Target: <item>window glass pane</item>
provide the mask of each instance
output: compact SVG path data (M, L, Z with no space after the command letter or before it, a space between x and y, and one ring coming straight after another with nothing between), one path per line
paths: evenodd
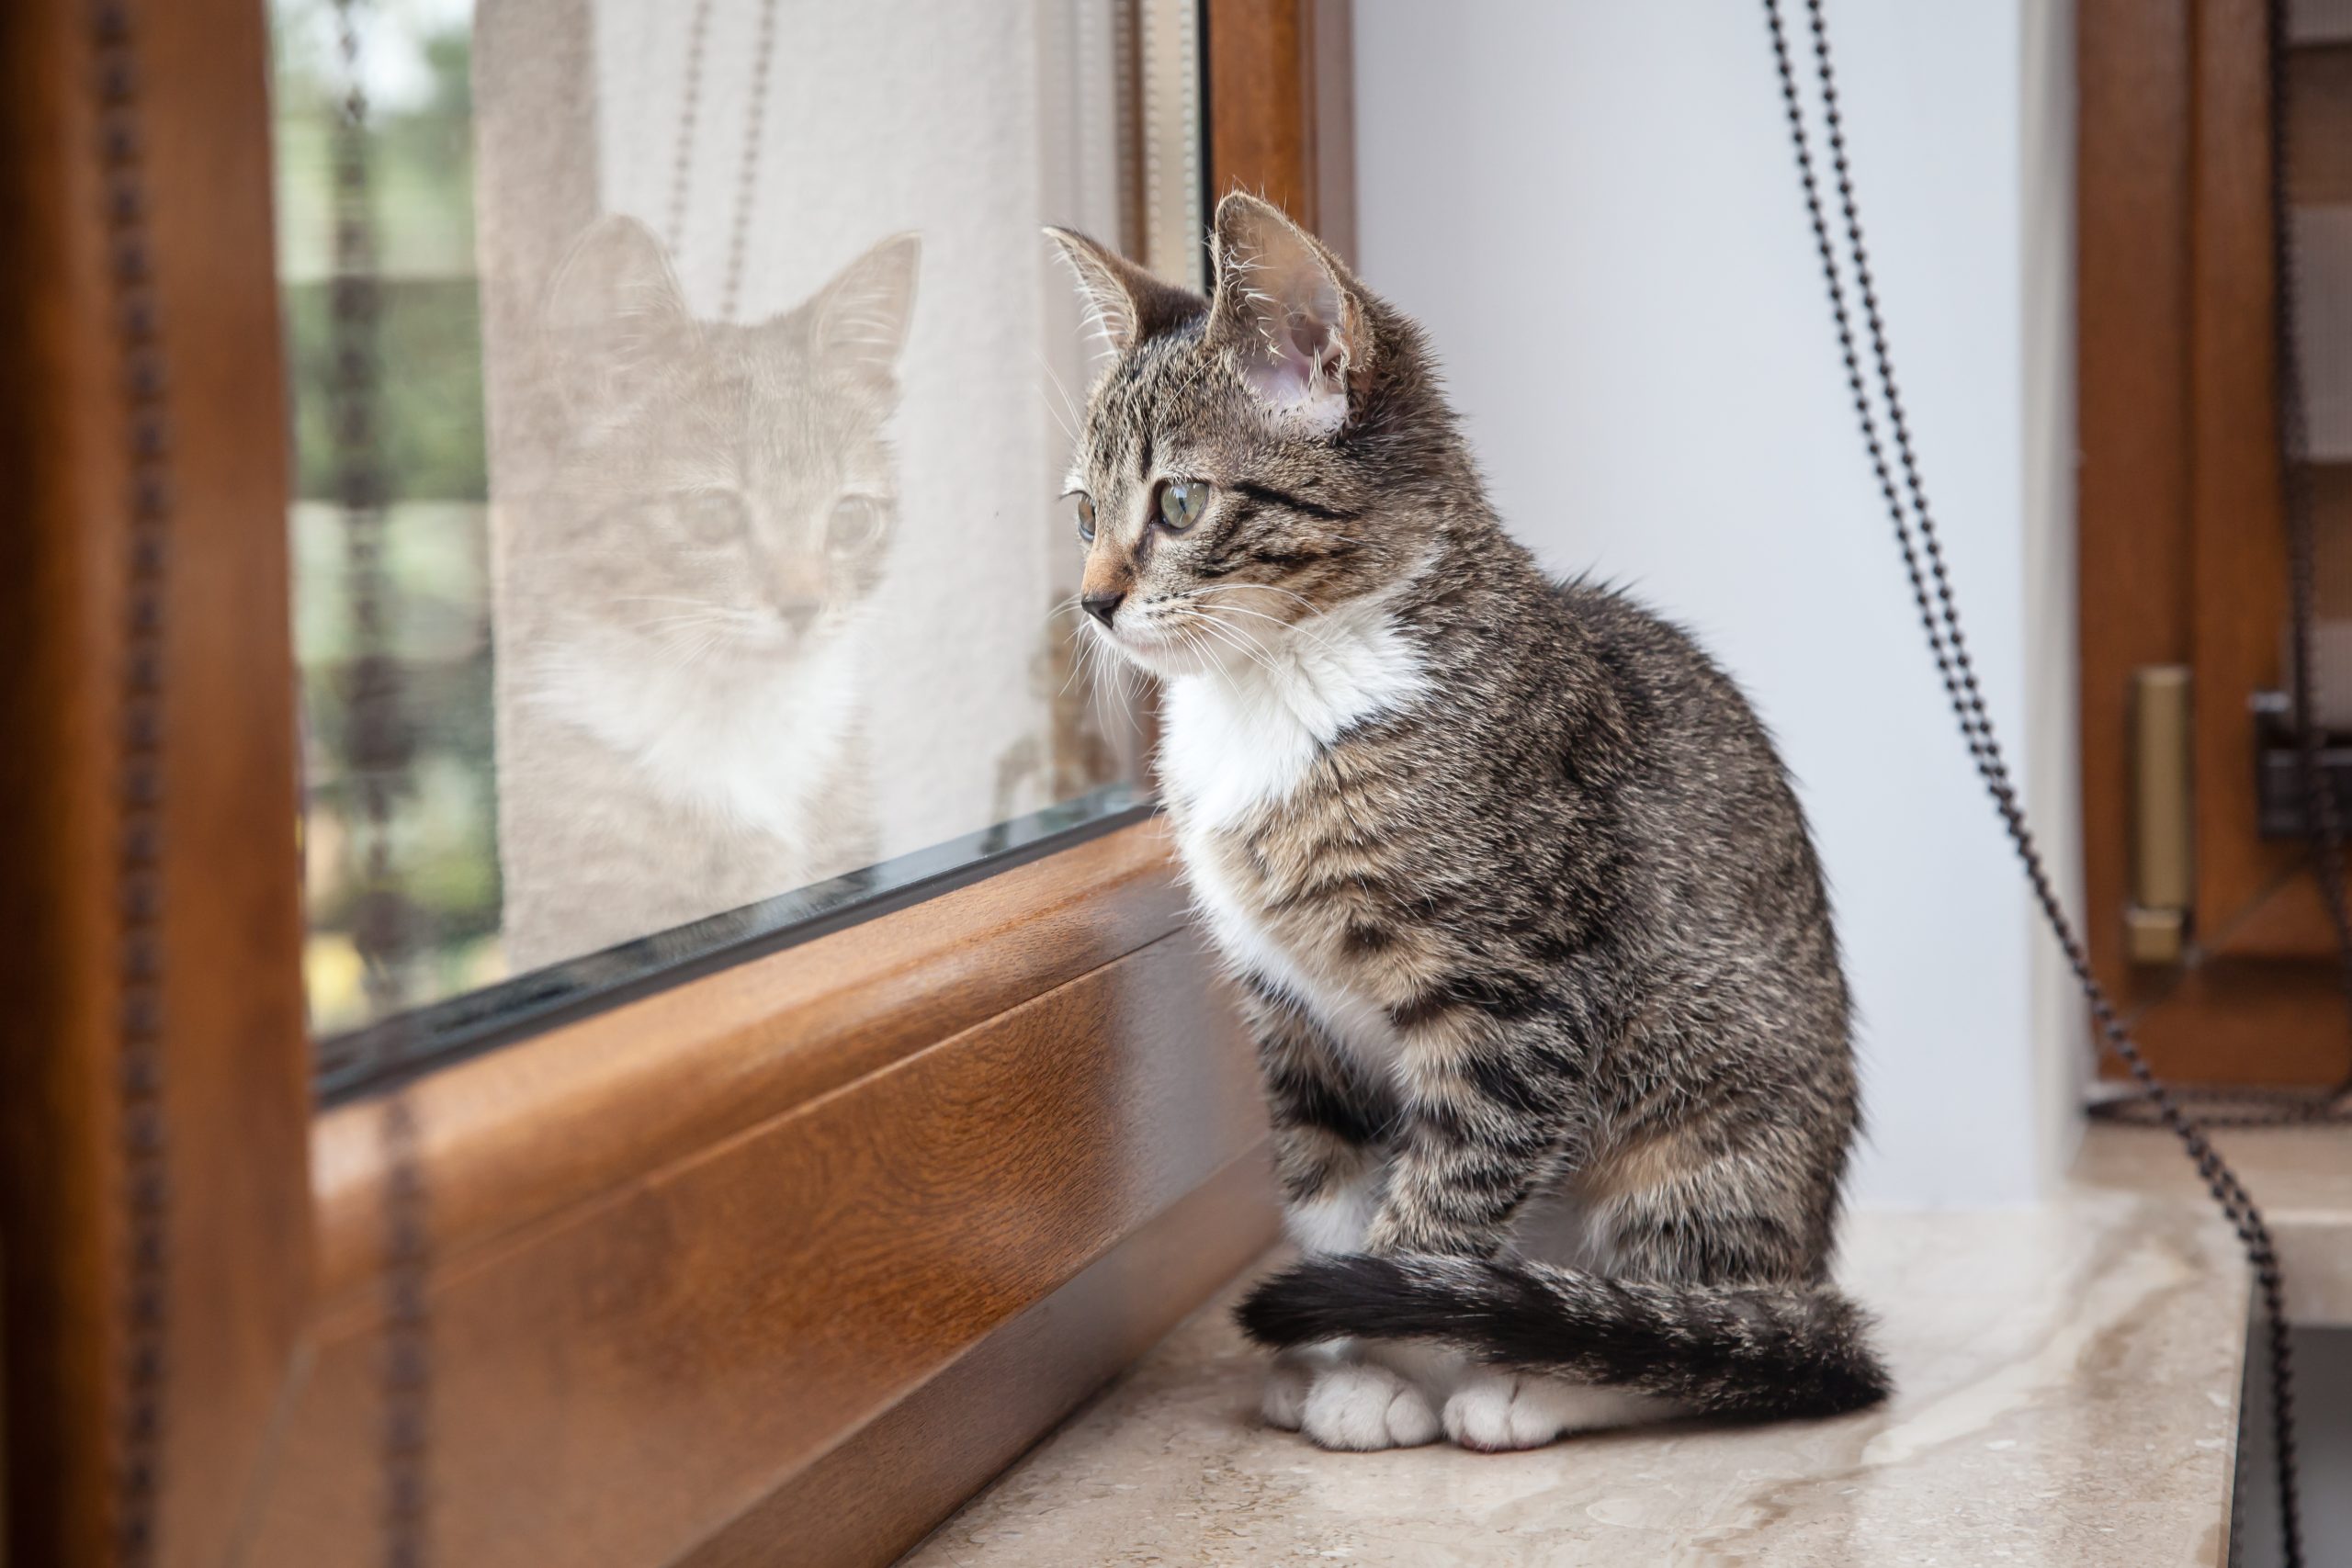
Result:
M1062 491L1077 399L1098 350L1039 225L1076 226L1197 288L1204 218L1194 7L1159 0L275 0L280 247L297 433L295 620L304 691L310 999L328 1090L853 913L1138 806L1141 729L1130 697L1078 669L1069 610L1080 562Z

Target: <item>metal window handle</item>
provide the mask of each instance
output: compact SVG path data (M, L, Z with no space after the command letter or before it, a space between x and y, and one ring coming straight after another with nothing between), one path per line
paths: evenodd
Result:
M2180 665L2142 666L2133 671L2131 705L2132 775L2132 900L2125 913L2128 954L2134 964L2165 964L2179 963L2185 948L2193 891L2193 833L2189 669Z

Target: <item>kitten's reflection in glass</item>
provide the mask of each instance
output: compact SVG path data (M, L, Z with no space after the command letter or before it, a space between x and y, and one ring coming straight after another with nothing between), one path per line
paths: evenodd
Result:
M910 233L879 242L796 309L751 325L695 319L658 239L635 219L609 217L579 238L550 284L545 315L545 363L564 420L545 486L514 510L533 581L508 585L533 620L509 688L520 701L502 760L503 787L532 790L533 809L505 815L506 943L518 968L549 963L741 906L869 862L876 852L861 704L861 635L897 522L896 471L886 428L899 397L895 372L914 307L920 241Z

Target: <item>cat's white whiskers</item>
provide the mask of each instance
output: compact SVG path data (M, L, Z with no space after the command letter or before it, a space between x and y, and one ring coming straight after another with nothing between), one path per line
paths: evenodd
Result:
M1204 613L1210 615L1238 615L1264 621L1293 633L1302 639L1328 649L1329 645L1317 634L1309 630L1303 621L1289 621L1262 611L1234 604L1219 603L1205 606Z
M1189 595L1204 596L1255 589L1283 595L1297 602L1314 615L1319 615L1325 613L1323 608L1301 594L1269 584L1244 583L1198 586L1189 591ZM1218 603L1207 606L1211 613L1231 612L1253 615L1283 626L1328 651L1330 648L1317 635L1307 630L1303 621L1283 621L1279 617L1241 606Z
M1102 637L1089 634L1092 677L1090 682L1090 698L1100 724L1109 729L1115 713L1118 728L1129 729L1138 728L1134 714L1134 695L1126 682L1128 667L1125 660L1113 657L1113 652ZM1106 681L1101 677L1106 672L1112 677Z
M1077 643L1076 656L1070 661L1070 670L1055 696L1056 702L1066 696L1072 682L1083 677L1089 680L1090 689L1093 682L1088 661L1097 650L1091 645L1095 642L1082 624L1073 625L1063 639L1066 646L1075 639Z
M667 637L654 639L656 649L668 654L657 666L665 673L681 673L693 668L716 649L721 638L720 628L710 626L682 629Z
M1105 650L1101 639L1082 622L1072 632L1079 639L1076 666L1072 677L1083 679L1090 705L1094 707L1098 722L1105 716L1101 706L1102 688L1106 684Z
M1117 656L1102 637L1091 631L1089 624L1081 619L1073 626L1068 637L1077 639L1077 655L1060 690L1056 693L1056 701L1066 695L1072 682L1082 680L1099 722L1105 720L1102 705L1114 694L1125 725L1133 727L1132 697L1128 686L1130 667L1125 660Z
M1263 665L1271 672L1277 671L1277 653L1268 643L1262 635L1255 633L1252 628L1218 622L1228 634L1241 638L1251 647L1260 650L1263 655ZM1329 647L1317 639L1307 637L1320 651L1330 652ZM1295 660L1295 649L1283 650Z
M1229 614L1248 616L1267 622L1286 631L1298 639L1311 645L1325 654L1336 655L1338 650L1317 634L1310 631L1300 622L1284 621L1281 617L1237 604L1215 604L1205 607L1203 613L1208 618ZM1260 647L1267 646L1259 638Z
M1204 615L1191 624L1204 633L1214 635L1221 643L1237 650L1272 674L1279 674L1279 668L1272 652L1244 635L1241 629L1218 621L1208 615Z
M1191 623L1184 628L1188 646L1204 665L1215 666L1224 662L1215 656L1219 648L1226 648L1240 653L1244 658L1263 667L1271 674L1275 671L1272 660L1238 639L1232 628L1218 626L1204 619Z
M680 613L644 619L628 623L635 630L656 631L682 626L730 626L752 624L758 617L753 615L711 611Z
M1317 608L1314 602L1297 592L1269 583L1242 582L1238 583L1216 583L1197 585L1189 591L1192 594L1207 595L1251 591L1262 592L1283 595L1312 609Z
M1051 400L1047 400L1048 411L1056 413L1057 422L1074 447L1081 445L1078 426L1080 422L1079 412L1067 389L1051 364L1041 350L1033 348L1033 352L1053 388L1062 400L1058 411ZM1040 395L1044 397L1044 389L1040 388Z

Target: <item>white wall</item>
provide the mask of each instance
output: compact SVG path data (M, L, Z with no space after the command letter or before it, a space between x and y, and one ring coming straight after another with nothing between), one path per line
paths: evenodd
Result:
M1615 579L1696 632L1747 688L1782 743L1825 852L1860 1005L1869 1133L1854 1187L1863 1204L1976 1204L2029 1201L2064 1165L2075 1127L2078 1028L2007 846L1947 713L1855 424L1799 192L1760 4L1753 0L1356 2L1360 265L1369 283L1429 325L1507 521L1554 569ZM2071 545L2071 19L2064 6L2021 0L1843 0L1829 17L1871 253L1908 408L1991 705L2059 866L2075 863ZM1803 6L1790 3L1803 63Z

